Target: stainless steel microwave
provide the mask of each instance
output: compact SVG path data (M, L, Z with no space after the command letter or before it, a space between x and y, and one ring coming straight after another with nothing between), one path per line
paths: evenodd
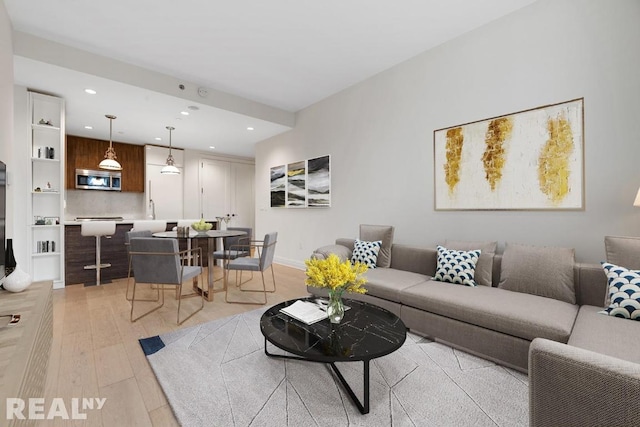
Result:
M78 189L102 190L113 191L121 191L121 172L103 171L80 169L76 169L75 174L75 188Z

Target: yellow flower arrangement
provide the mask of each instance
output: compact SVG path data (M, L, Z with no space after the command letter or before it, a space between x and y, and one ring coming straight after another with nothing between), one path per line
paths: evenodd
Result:
M369 269L366 265L359 262L352 264L350 260L341 261L337 255L332 254L325 259L309 259L304 261L307 268L305 284L315 287L328 288L329 291L340 294L345 291L347 292L363 294L368 291L362 286L367 282L366 278L361 275Z

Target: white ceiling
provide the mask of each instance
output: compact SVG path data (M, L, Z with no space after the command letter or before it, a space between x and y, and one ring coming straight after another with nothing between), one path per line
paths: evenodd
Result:
M255 143L290 128L281 120L267 120L264 115L251 113L267 105L288 115L427 50L529 4L536 0L271 0L267 1L229 0L111 0L103 3L79 0L4 0L14 30L165 75L221 95L218 91L235 95L234 102L244 107L231 112L212 101L185 96L170 90L151 90L143 84L131 85L126 80L52 64L45 53L36 58L28 58L15 51L15 83L55 94L67 99L67 133L108 140L108 122L104 114L115 114L114 139L138 144L151 143L167 145L168 136L167 125L176 126L172 140L177 147L207 150L213 145L218 153L253 157ZM189 106L199 107L188 116L179 115ZM88 86L99 93L92 96L83 93ZM84 130L85 125L94 126L93 131Z

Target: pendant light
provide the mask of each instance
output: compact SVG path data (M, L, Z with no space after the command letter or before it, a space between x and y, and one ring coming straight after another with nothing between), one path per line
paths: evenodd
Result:
M106 152L103 160L99 163L99 168L103 169L112 170L122 170L122 166L120 164L117 160L117 157L112 145L112 123L116 116L110 115L105 115L105 117L109 119L110 123L109 146Z
M172 147L171 138L172 132L175 128L171 126L167 126L166 129L169 130L169 154L166 161L166 165L161 170L161 174L166 174L175 175L180 174L180 170L174 165L174 159L171 153Z

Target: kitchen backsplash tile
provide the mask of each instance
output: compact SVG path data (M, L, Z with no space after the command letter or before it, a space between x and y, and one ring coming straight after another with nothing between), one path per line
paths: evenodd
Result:
M140 219L145 218L146 212L144 204L144 193L106 191L84 190L66 190L66 201L65 220L72 220L79 216L121 216L125 219Z

